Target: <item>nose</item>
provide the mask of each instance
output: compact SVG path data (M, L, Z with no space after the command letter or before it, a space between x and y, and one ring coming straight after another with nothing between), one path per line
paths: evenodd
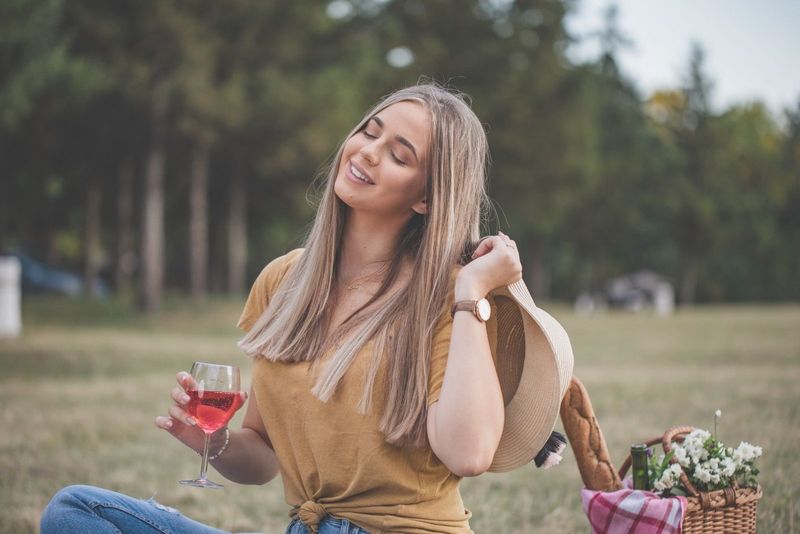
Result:
M374 143L368 143L360 148L359 152L361 155L369 164L374 166L378 163L379 159L377 148Z

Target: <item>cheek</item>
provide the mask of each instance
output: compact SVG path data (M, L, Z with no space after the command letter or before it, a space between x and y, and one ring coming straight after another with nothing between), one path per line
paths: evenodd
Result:
M411 188L414 193L418 196L424 196L426 191L426 181L425 174L421 172L416 172L411 182L412 183Z
M424 196L426 184L424 178L421 174L415 172L404 175L396 183L397 185L396 190L399 195L415 201Z
M360 139L358 133L347 140L344 145L342 155L342 161L346 160L360 149L363 143Z

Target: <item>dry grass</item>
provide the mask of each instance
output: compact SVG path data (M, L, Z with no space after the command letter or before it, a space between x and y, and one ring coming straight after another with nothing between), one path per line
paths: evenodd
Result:
M212 494L176 485L177 479L196 474L200 460L152 424L153 416L164 411L175 370L188 368L194 359L230 360L248 366L234 345L237 333L233 327L240 303L235 300L215 300L200 306L173 301L159 317L146 319L133 317L121 303L89 304L49 299L26 301L24 337L0 342L0 505L0 533L36 532L40 512L59 487L74 483L91 483L145 498L153 495L195 518L226 529L282 532L288 518L279 481L261 488L229 484L225 491ZM766 494L759 507L760 532L794 532L800 530L800 460L795 448L800 439L800 306L738 307L687 310L670 319L616 314L577 319L566 308L553 309L571 334L576 355L576 373L586 384L615 460L620 463L629 443L659 434L673 424L685 423L709 427L716 407L723 411L719 433L722 440L735 446L742 439L764 446L760 478ZM580 480L574 460L568 453L562 465L548 472L526 467L511 473L485 475L462 483L464 501L473 512L472 527L477 533L588 532L579 499Z

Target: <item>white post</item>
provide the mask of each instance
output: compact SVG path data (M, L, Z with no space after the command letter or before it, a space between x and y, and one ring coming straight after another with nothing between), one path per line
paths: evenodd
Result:
M664 282L657 285L656 290L655 289L654 307L657 315L664 317L669 316L673 313L675 305L675 300L673 288L669 283Z
M18 337L21 332L21 301L20 294L21 266L18 258L10 256L0 257L0 337Z

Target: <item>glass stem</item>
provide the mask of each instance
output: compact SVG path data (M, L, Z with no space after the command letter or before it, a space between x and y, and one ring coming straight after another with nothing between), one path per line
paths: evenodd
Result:
M210 435L208 432L204 432L204 447L202 457L200 479L202 480L206 480L206 474L208 462L209 450Z

